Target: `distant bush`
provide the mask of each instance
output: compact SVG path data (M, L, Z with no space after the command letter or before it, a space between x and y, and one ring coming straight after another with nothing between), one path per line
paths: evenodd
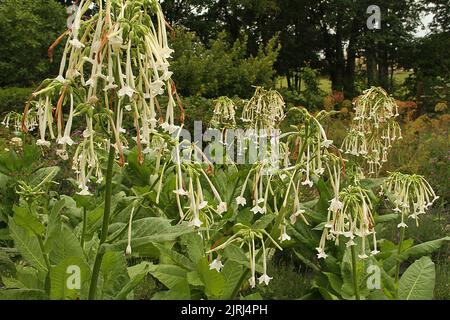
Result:
M19 111L23 110L25 104L29 97L34 90L30 88L23 88L11 87L9 88L0 88L0 116L7 112L12 111Z
M202 96L208 98L214 98L225 95L249 98L254 92L253 86L264 86L269 87L273 86L273 80L275 73L273 66L276 60L279 49L274 39L264 46L260 47L257 56L247 56L247 38L239 39L232 45L228 44L225 33L221 33L218 38L211 41L208 47L202 44L194 33L178 29L171 45L175 51L171 65L178 91L184 96Z
M63 5L54 0L2 0L0 7L0 87L9 86L30 86L44 78L48 77L52 74L57 73L58 63L50 63L47 53L49 47L66 28L67 15ZM59 61L56 57L62 49L61 45L56 49L55 56L55 61Z

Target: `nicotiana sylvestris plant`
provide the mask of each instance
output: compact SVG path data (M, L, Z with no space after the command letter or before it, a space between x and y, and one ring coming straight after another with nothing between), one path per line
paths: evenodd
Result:
M216 257L209 261L209 269L220 272L224 266L222 259L227 248L237 245L247 257L248 267L235 285L233 298L245 282L253 288L258 283L268 285L272 278L268 273L267 266L271 253L290 242L289 228L298 222L309 225L306 207L301 203L304 190L319 188L319 183L330 182L333 191L331 200L326 199L321 240L315 246L319 260L331 254L326 248L327 240L338 246L343 240L351 252L355 297L359 300L356 259L366 259L378 253L374 217L375 209L368 191L362 185L363 174L357 164L348 171L340 152L329 138L322 124L329 112L321 111L314 115L304 108L293 108L287 112L300 116L298 122L286 132L276 136L286 113L284 100L278 92L257 87L253 98L244 106L241 119L247 131L230 142L226 139L220 143L227 146L227 152L236 144L238 153L249 154L250 141L258 148L262 137L280 141L267 146L264 155L243 169L243 184L235 186L236 193L231 192L231 199L222 193L214 176L215 166L195 143L181 139L183 112L180 104L180 123L174 118L178 99L168 60L172 52L168 45L165 22L159 3L155 0L117 0L97 1L98 13L88 18L84 14L95 1L81 0L66 42L58 76L44 81L30 100L23 115L11 113L4 120L5 125L28 131L37 131L37 144L45 148L57 145L57 154L65 161L72 157L72 166L77 178L78 194L88 197L95 189L95 183L105 183L105 200L99 246L95 256L88 298L95 298L100 269L107 241L111 207L113 165L116 161L122 166L126 164L126 149L131 145L136 145L138 164L149 158L155 159L155 168L148 182L155 194L151 201L160 205L167 176L173 178L167 198L176 200L177 220L191 226L188 231L198 233L205 244L217 241L206 253ZM395 102L380 88L371 88L355 101L355 114L350 131L341 148L347 153L364 158L369 175L376 175L385 161L393 142L401 137ZM384 191L388 197L393 196L394 211L401 213L401 233L406 227L405 217L408 213L416 220L437 198L428 183L420 176L393 173L385 182ZM237 127L236 106L228 97L217 99L210 126L223 132ZM129 207L129 221L123 229L127 236L119 246L128 255L133 255L133 221L143 203L136 200ZM255 223L246 225L230 218L230 206L236 214L247 209ZM26 199L42 192L38 183L37 190L21 184L18 194ZM157 98L164 93L169 97L164 116ZM237 164L228 162L223 167L237 169ZM222 228L230 222L231 230ZM256 268L262 260L262 269ZM42 184L52 179L48 176Z
M81 141L76 145L72 166L76 174L80 195L90 195L89 183L93 181L100 182L104 179L100 163L107 161L105 204L100 240L100 246L106 241L111 207L111 187L113 164L117 156L120 165L125 165L124 149L127 145L127 131L124 127L124 118L131 118L134 126L135 135L134 139L137 146L139 162L143 162L143 154L151 152L155 150L161 154L169 144L164 142L164 138L171 139L166 133L172 134L179 128L175 123L174 113L176 88L171 79L168 60L173 52L168 45L165 19L158 1L154 0L113 0L101 1L81 0L71 28L66 34L68 37L60 65L59 75L54 79L48 79L43 82L25 108L21 124L23 131L29 131L37 127L39 138L36 143L43 147L50 147L51 141L55 141L58 147L57 153L64 159L68 159L68 148L75 144L73 138L73 124L83 119L85 123L84 127L78 129L81 133ZM99 249L94 264L88 298L94 299L103 252ZM165 118L161 113L157 97L166 92L169 99ZM91 17L85 17L85 13L94 2L98 7L98 13ZM110 151L107 159L102 158L105 150ZM129 245L126 252L132 252Z
M166 24L159 3L153 0L141 1L107 1L104 9L102 0L98 2L98 13L88 19L83 19L85 13L92 4L92 0L82 0L69 33L60 66L59 75L54 79L45 80L33 96L23 115L22 129L28 131L38 127L39 137L37 144L46 147L50 147L50 141L55 141L59 147L57 152L64 160L68 159L67 148L74 144L72 137L74 121L85 120L85 128L75 128L82 132L82 141L77 144L73 164L81 194L86 195L90 194L88 183L92 180L101 182L103 177L99 165L100 149L108 149L111 140L121 165L125 164L123 150L127 144L124 135L126 131L123 127L124 117L132 118L135 125L136 139L140 155L151 150L152 134L158 124L156 109L160 109L156 97L167 91L169 99L165 121L160 118L162 130L172 132L177 128L174 124L174 92L168 60L172 52L168 45L166 31Z
M396 120L398 116L398 107L394 99L387 94L386 91L378 87L373 87L365 91L354 101L355 109L355 115L352 121L351 126L341 146L341 151L354 156L364 159L366 172L370 175L378 175L380 169L383 163L387 162L387 157L393 142L402 138L400 126Z

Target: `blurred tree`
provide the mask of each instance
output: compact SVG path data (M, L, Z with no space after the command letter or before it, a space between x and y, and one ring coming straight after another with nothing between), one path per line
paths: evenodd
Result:
M35 82L49 76L58 66L50 63L47 55L47 51L49 47L59 35L65 30L67 16L64 7L60 4L53 0L2 0L0 7L0 73L2 76L0 79L0 87L13 85L20 86L30 86Z

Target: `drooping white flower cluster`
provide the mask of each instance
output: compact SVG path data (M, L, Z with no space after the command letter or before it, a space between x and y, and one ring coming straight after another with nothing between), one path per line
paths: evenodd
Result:
M382 88L373 87L363 92L361 96L356 99L354 103L355 107L355 115L352 121L351 126L341 146L341 151L355 156L364 158L367 166L367 170L370 175L377 175L383 163L387 161L389 151L395 141L402 138L400 126L396 120L398 116L398 107L394 99L387 94Z
M230 128L234 128L236 125L236 120L235 116L236 110L236 106L234 102L230 98L226 97L219 97L215 103L213 114L211 121L210 127L223 129Z
M347 239L346 246L349 247L358 244L354 241L355 237L361 238L361 245L359 258L363 259L368 258L366 251L366 244L368 235L373 235L373 249L370 254L374 255L378 253L376 238L375 225L372 213L373 208L367 191L359 186L350 186L340 191L338 195L336 193L340 178L339 170L335 168L332 173L332 184L335 191L335 196L332 200L329 208L328 219L325 225L319 245L317 248L318 254L318 258L326 258L325 246L327 240L334 241L338 246L341 235Z
M260 132L260 130L266 130L268 135L274 129L276 129L285 116L284 107L285 109L285 103L283 98L280 93L275 90L266 90L261 87L257 87L253 96L250 100L243 108L241 120L256 132Z
M406 228L405 216L414 219L415 219L417 227L419 224L419 216L425 213L439 197L435 193L430 185L423 176L414 174L405 174L398 172L394 172L386 179L382 187L382 191L395 207L393 210L401 215L401 221L398 225L398 228Z
M58 146L57 154L68 160L67 146L78 144L73 161L73 168L77 174L77 178L81 194L89 194L88 184L91 180L102 181L99 165L102 149L108 149L110 138L115 141L114 146L121 165L125 164L123 152L127 145L124 135L127 131L124 127L124 119L128 117L133 121L140 162L144 153L149 153L152 149L153 136L157 129L171 133L179 127L175 125L174 113L176 88L171 80L168 61L173 51L168 46L166 23L158 0L104 1L80 0L79 9L75 12L63 53L58 76L54 79L45 80L37 91L33 93L34 100L28 103L22 119L21 126L24 131L30 131L37 127L39 132L38 145L48 148L53 140ZM170 96L165 119L161 113L157 97L165 92ZM86 121L84 127L77 129L79 139L75 143L73 125L83 119ZM91 17L86 17L86 13L93 4L98 6L98 13ZM5 119L5 124L10 121L11 117Z

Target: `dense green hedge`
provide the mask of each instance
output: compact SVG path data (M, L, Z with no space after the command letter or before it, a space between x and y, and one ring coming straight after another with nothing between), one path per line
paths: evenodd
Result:
M0 88L0 116L10 111L20 111L23 109L26 102L31 94L32 94L33 90L32 88L23 88L12 87L8 88Z

